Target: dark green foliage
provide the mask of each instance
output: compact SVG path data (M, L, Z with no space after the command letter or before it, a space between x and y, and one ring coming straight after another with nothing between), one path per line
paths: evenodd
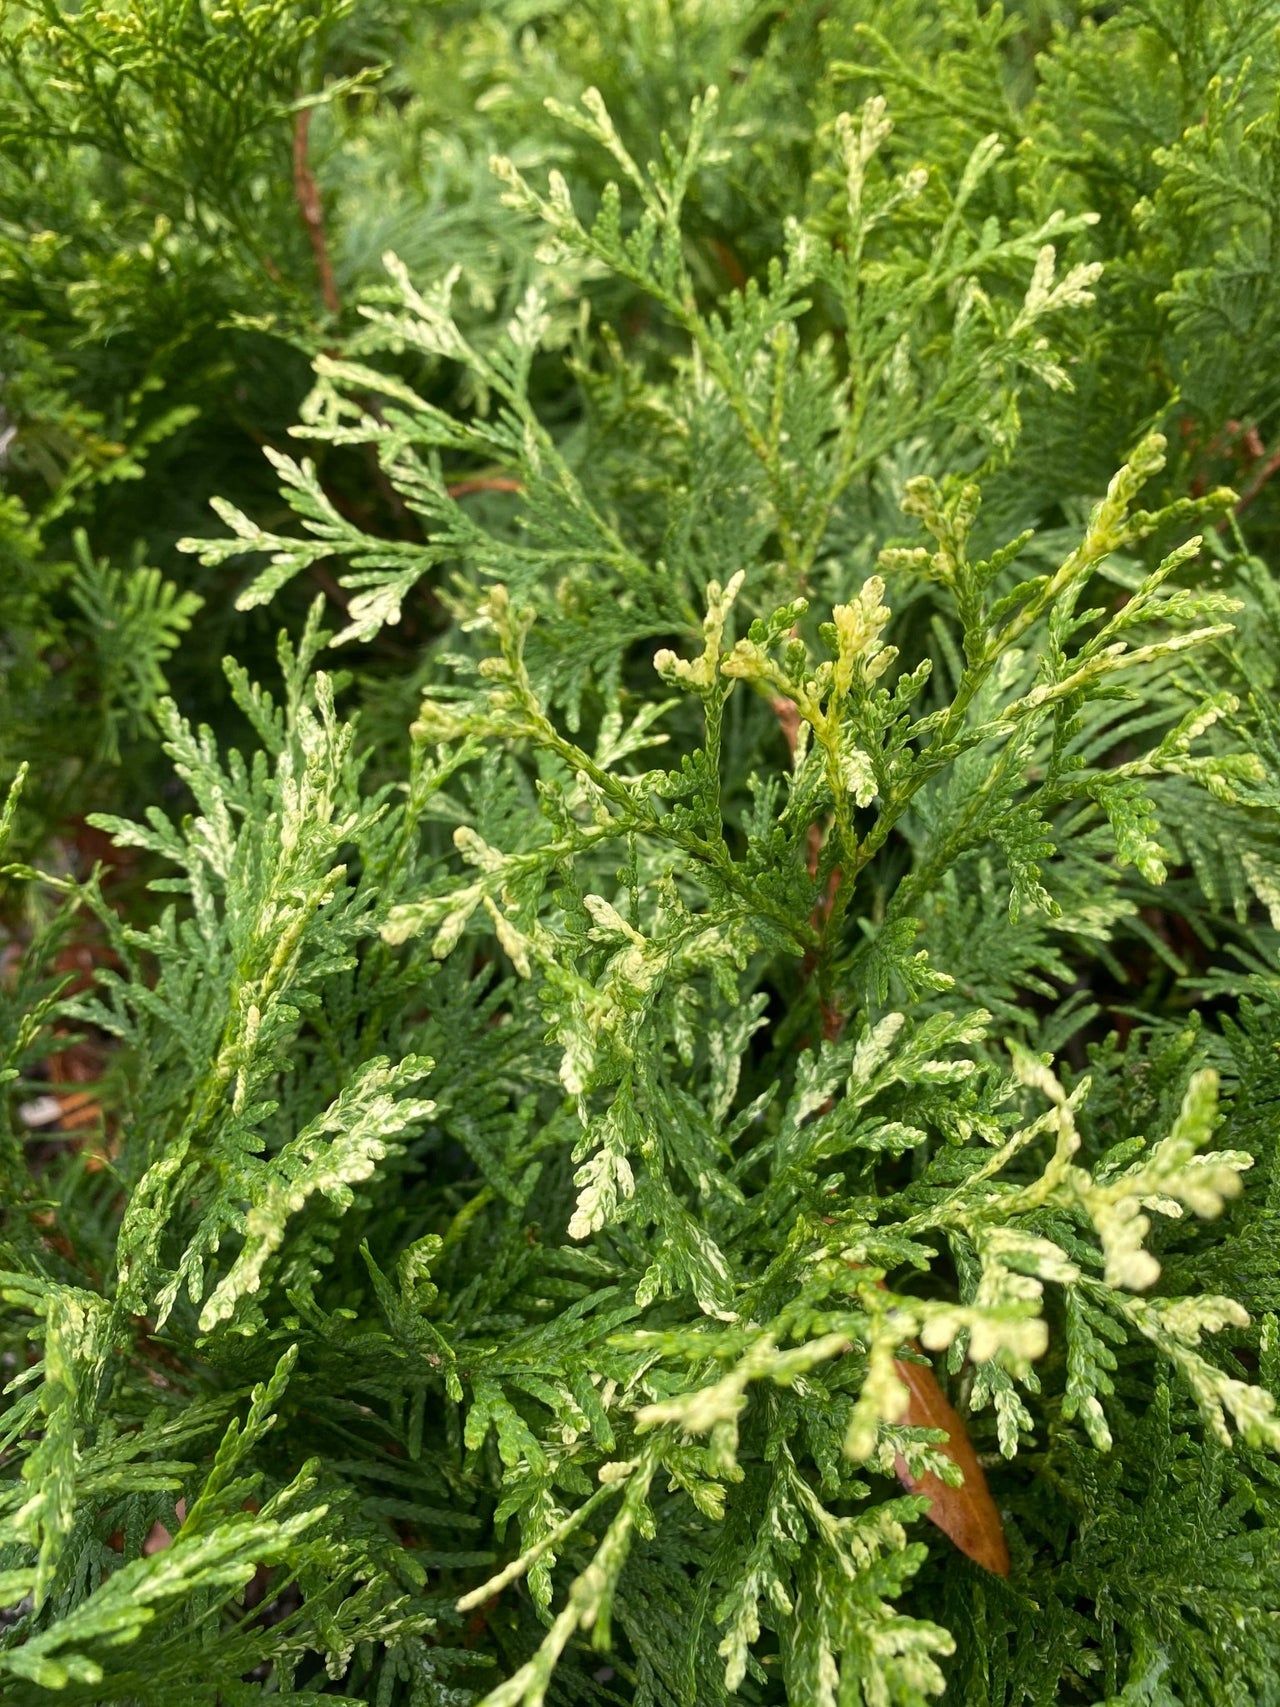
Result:
M264 1699L423 1707L797 1702L816 1707L1213 1707L1280 1700L1280 1173L1280 747L1274 448L1280 437L1274 5L711 4L41 3L0 10L0 333L6 490L0 502L4 884L0 1702L235 1707ZM981 1455L1013 1555L1007 1582L960 1555L896 1478L960 1472L908 1403L899 1358L927 1358ZM89 1125L65 1080L90 1061Z

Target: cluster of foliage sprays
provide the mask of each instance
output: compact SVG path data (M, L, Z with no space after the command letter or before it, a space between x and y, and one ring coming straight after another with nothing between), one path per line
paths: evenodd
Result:
M0 25L25 188L1 176L0 280L31 378L5 390L18 426L4 547L21 570L12 632L35 637L18 675L36 735L6 809L4 1400L0 1428L0 1699L78 1703L714 1704L1207 1707L1280 1698L1275 1114L1280 1109L1278 591L1245 534L1267 543L1277 308L1267 267L1275 8L1125 6L1102 25L1045 8L639 5L611 24L518 6L417 16L392 4L60 7L52 0ZM211 538L186 481L214 443L227 473ZM139 363L111 441L100 409L115 364ZM246 657L212 677L206 649L238 620ZM235 389L251 371L276 386L260 426ZM131 525L145 544L128 570L110 556ZM267 664L260 611L286 629ZM70 145L92 199L53 160Z

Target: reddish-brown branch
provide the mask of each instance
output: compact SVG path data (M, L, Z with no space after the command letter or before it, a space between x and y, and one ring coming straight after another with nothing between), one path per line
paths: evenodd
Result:
M712 237L711 247L722 268L729 278L735 291L744 291L748 282L745 270L733 249L722 238Z
M1248 478L1242 487L1233 512L1238 516L1252 503L1280 470L1280 446L1268 453L1256 425L1247 425L1238 419L1230 419L1199 453L1204 464L1216 457L1229 457L1236 461L1240 475L1248 471ZM1202 472L1193 475L1188 486L1193 496L1202 496L1207 488L1208 476ZM1188 420L1183 423L1184 438L1190 439L1195 451L1193 424ZM1220 531L1226 527L1226 517L1217 524Z
M793 702L777 697L770 702L786 737L793 760L799 731L799 713ZM841 868L837 866L831 871L825 893L815 905L809 923L819 931L826 921L838 890L842 875ZM842 1034L847 1018L822 997L820 1004L823 1037L825 1041L837 1041ZM820 863L824 833L818 822L809 825L807 840L807 866L810 877L816 879ZM806 951L802 967L802 979L807 981L817 965L814 951Z
M52 1098L59 1108L55 1130L68 1134L104 1125L104 1116L96 1093L107 1067L108 1049L100 1033L77 1036L74 1027L59 1023L52 1028L53 1047L46 1061ZM82 876L97 868L104 891L116 887L132 862L129 854L116 848L108 835L80 818L70 820L63 845ZM119 971L119 962L97 928L88 923L81 935L57 952L53 970L64 977L63 995L75 995L92 988L97 970L106 967ZM90 1172L103 1166L104 1153L91 1149L86 1152ZM107 1155L114 1154L114 1139L107 1138Z
M1009 1575L1010 1561L1003 1525L963 1421L948 1400L930 1364L896 1358L894 1370L910 1394L904 1420L910 1426L944 1430L948 1439L938 1448L960 1468L964 1481L954 1489L932 1472L915 1478L900 1455L894 1460L898 1479L909 1492L925 1496L930 1500L927 1516L961 1552L989 1571L1002 1576ZM799 712L792 702L777 697L771 702L794 758L799 729ZM847 1025L847 1016L824 998L820 1001L823 1040L837 1041ZM826 891L816 905L810 922L820 929L828 916L841 879L840 867L832 870ZM823 840L822 827L815 822L809 828L807 861L810 877L817 877ZM808 953L801 972L806 979L814 970L814 956ZM910 1351L918 1353L920 1348L912 1341ZM822 1112L833 1106L829 1099Z
M311 567L312 578L325 594L345 611L349 609L352 596L322 564L316 564Z
M305 108L297 112L294 131L293 170L295 195L310 239L320 283L321 293L326 309L336 316L342 307L326 239L322 204L317 184L309 165L308 151L311 108Z
M477 476L459 480L448 485L446 489L449 496L454 499L474 494L486 492L507 493L519 493L524 491L523 483L514 477L500 476Z
M1280 447L1271 453L1254 471L1239 497L1235 507L1235 512L1238 516L1259 494L1280 468Z

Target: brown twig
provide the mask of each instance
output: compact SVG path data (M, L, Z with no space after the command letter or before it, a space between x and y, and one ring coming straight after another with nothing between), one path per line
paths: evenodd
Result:
M1252 503L1280 470L1280 446L1268 453L1256 426L1231 418L1199 453L1204 463L1215 457L1231 457L1237 462L1239 474L1249 469L1249 477L1236 501L1233 512L1237 517ZM1207 486L1207 475L1199 472L1190 479L1189 488L1193 496L1202 496ZM1194 441L1194 427L1190 421L1183 421L1183 437ZM1219 531L1226 529L1227 521L1225 516L1217 525Z
M88 1171L98 1171L115 1152L115 1137L110 1132L97 1096L111 1054L105 1037L96 1031L80 1034L72 1025L57 1023L51 1029L52 1047L45 1063L50 1093L30 1109L37 1117L27 1123L38 1129L52 1126L52 1136L77 1135L77 1143L88 1145L89 1129L102 1126L104 1149L85 1148ZM117 848L107 834L78 817L69 820L61 843L74 869L84 878L97 869L104 893L117 886L133 862L130 854ZM52 969L63 978L62 996L76 995L90 989L100 968L119 970L118 958L91 923L56 954Z
M308 161L309 132L312 108L304 108L296 114L293 153L293 173L295 194L310 240L320 281L321 293L326 309L333 315L340 314L342 305L335 278L326 238L322 205L318 187Z
M746 272L736 254L727 242L718 237L712 237L710 246L720 265L729 278L734 290L740 292L745 290L748 281Z
M790 701L777 696L771 703L788 743L794 761L800 721L798 708ZM837 866L831 872L825 893L816 904L809 923L819 932L825 923L841 882L842 870ZM830 1042L839 1041L848 1018L824 999L820 998L823 1040ZM807 842L807 866L810 877L816 879L821 857L824 832L816 821L809 826ZM802 979L807 981L817 965L814 950L808 950L802 965Z
M352 596L322 564L314 564L311 568L312 578L325 594L345 611L349 610Z
M1239 497L1235 506L1235 512L1237 516L1255 499L1280 468L1280 447L1271 453L1255 470Z
M448 496L454 499L482 492L515 493L524 492L523 482L513 477L499 476L478 476L459 480L448 485L446 489Z
M1008 1576L1010 1559L1002 1522L963 1421L947 1398L930 1363L895 1358L894 1369L909 1395L904 1421L911 1426L943 1430L948 1438L937 1449L960 1468L964 1480L954 1489L931 1471L915 1478L901 1455L895 1456L895 1472L906 1491L929 1498L928 1517L962 1553L993 1574ZM794 758L799 728L799 712L792 702L777 697L771 702ZM825 999L820 1001L823 1040L836 1042L844 1032L848 1016ZM839 866L832 871L825 894L817 903L810 922L820 929L828 915L841 879ZM822 828L816 822L809 827L807 861L810 876L817 878L823 839ZM801 975L807 979L815 968L812 951L805 958ZM829 1098L821 1112L826 1114L834 1100ZM909 1350L919 1354L919 1346L911 1341Z

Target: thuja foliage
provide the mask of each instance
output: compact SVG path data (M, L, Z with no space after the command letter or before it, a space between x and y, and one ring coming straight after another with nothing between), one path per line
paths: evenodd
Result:
M1280 596L1273 571L1280 311L1273 258L1277 6L1206 0L1099 8L672 0L625 7L41 3L0 12L0 250L5 426L4 914L0 1700L18 1703L715 1704L1203 1707L1280 1700L1280 1225L1274 1172L1280 1088ZM926 1514L964 1481L952 1441L910 1397L911 1365L944 1386L983 1465L1012 1562L1002 1578L958 1551Z

